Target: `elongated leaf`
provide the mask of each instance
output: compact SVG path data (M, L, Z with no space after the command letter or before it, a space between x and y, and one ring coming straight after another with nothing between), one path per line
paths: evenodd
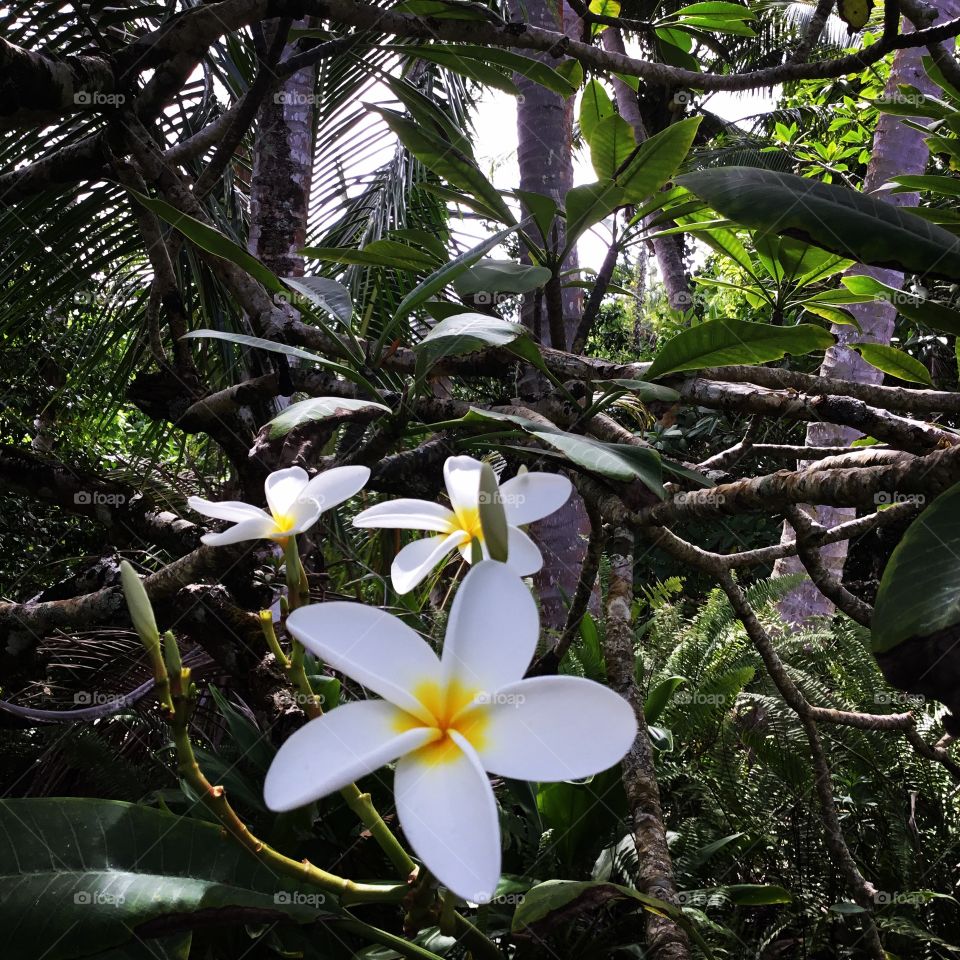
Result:
M342 284L327 277L283 277L283 283L348 326L352 316L352 301L349 289Z
M793 175L753 167L728 167L703 170L678 177L677 182L701 198L722 215L755 230L798 238L859 262L948 279L960 279L960 241L951 233L900 208L852 190Z
M527 293L544 285L551 277L551 271L544 267L513 262L488 259L481 261L464 271L454 282L454 288L460 296L475 295L483 292L494 294L502 292L516 294Z
M589 140L592 166L600 179L612 179L624 163L628 160L636 145L633 129L627 121L615 114L601 120L595 127Z
M855 275L843 278L843 283L851 293L885 300L895 305L898 312L909 319L938 331L960 336L960 312L943 305L882 283L873 277Z
M429 367L444 357L462 355L490 348L507 346L517 339L528 336L528 330L522 325L481 313L465 312L447 318L436 325L414 348L420 360Z
M148 197L130 189L138 202L179 231L189 240L197 246L214 255L231 262L240 267L257 280L267 289L273 292L283 291L283 287L279 280L268 268L239 245L221 232L182 212L161 199Z
M909 638L929 635L960 623L960 564L956 561L960 553L960 483L940 494L911 524L889 559L879 585L872 621L872 646L875 653L890 650Z
M668 677L656 685L647 696L644 705L644 715L648 724L655 723L669 703L673 695L680 686L687 682L686 678L678 675Z
M929 371L920 361L901 350L887 345L872 343L850 344L861 356L864 361L887 374L906 381L933 385Z
M404 243L387 240L378 240L359 250L338 247L306 248L300 251L303 256L312 259L349 265L376 266L421 273L436 268L436 261L433 256Z
M380 114L406 148L430 170L451 184L467 192L475 195L498 214L499 219L506 224L514 224L515 218L499 193L472 160L443 139L396 112L368 104L368 109Z
M376 411L390 413L390 408L380 403L349 398L329 397L312 398L292 404L279 415L269 422L269 438L275 439L285 436L297 427L305 423L328 419L347 418L359 412L372 413Z
M686 927L688 922L678 907L620 885L601 881L579 881L551 880L533 886L525 895L514 914L512 925L513 932L519 932L528 927L548 922L551 914L560 914L565 918L569 918L579 911L593 914L601 904L614 900L625 899L637 901L643 908L671 918Z
M683 371L730 364L743 364L754 365L780 359L787 354L799 355L828 348L835 340L826 330L811 324L804 324L788 327L730 319L719 319L705 322L682 332L670 340L660 349L645 376L652 379Z
M593 77L584 87L581 98L578 118L581 132L585 140L589 143L597 126L600 122L616 113L612 100L607 91L599 79Z
M194 916L198 923L220 911L240 917L245 910L256 923L290 918L303 922L338 909L334 896L279 876L212 824L132 804L106 800L42 798L0 801L0 859L6 916L4 947L10 957L43 957L47 960L71 960L134 940L134 928L169 916L188 926Z
M398 322L449 284L482 258L487 253L498 245L523 224L508 227L494 234L433 272L406 295L399 305L387 329L388 332L394 330Z

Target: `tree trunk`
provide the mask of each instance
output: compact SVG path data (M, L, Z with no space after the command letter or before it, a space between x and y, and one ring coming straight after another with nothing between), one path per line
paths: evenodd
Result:
M671 309L685 313L692 305L691 283L683 257L683 235L676 237L670 236L654 238L651 242ZM612 81L619 113L632 127L638 144L647 139L651 132L644 121L635 91L615 73ZM627 55L620 29L610 26L602 34L603 47L609 52ZM672 225L665 222L660 229L667 229Z
M521 93L517 108L518 156L521 189L548 195L561 205L566 193L573 185L572 140L574 98L564 98L523 76L515 75L514 80ZM530 533L544 556L544 566L534 579L541 602L541 619L545 629L562 631L566 616L566 602L574 595L587 544L589 520L581 498L575 491L565 506L550 516L532 525ZM538 305L536 296L525 298L523 320L543 343L562 349L571 344L582 312L582 295L578 287L547 290ZM522 4L515 0L510 7L514 18L547 29L563 29L574 37L581 22L569 9L551 0L527 0ZM558 61L544 54L528 53L554 66ZM563 266L566 270L578 265L574 252ZM551 329L548 300L554 303L554 322ZM558 343L561 325L564 343ZM558 307L563 316L556 317Z
M851 325L834 325L831 330L838 342L827 351L820 370L820 376L874 384L882 382L883 372L865 363L849 343L863 341L889 344L894 330L896 306L885 302L848 306L862 328L862 335ZM871 156L863 186L864 193L874 191L894 176L924 174L929 156L923 133L908 126L900 117L883 113L877 123ZM927 53L923 47L896 51L884 96L891 98L898 96L898 85L909 84L928 94L936 95L939 89L927 77L920 60ZM834 607L810 580L806 580L780 602L780 612L788 622L801 623L813 617L833 614ZM862 435L854 429L833 424L815 423L807 427L806 446L846 446ZM841 579L847 552L847 540L821 548L821 555L828 572L837 579ZM896 289L902 286L905 275L895 270L855 265L846 275L868 275ZM855 509L820 506L816 517L820 524L830 527L854 518ZM960 0L939 0L935 5L940 12L939 22L958 16ZM917 206L917 193L879 194L884 201L900 206ZM798 558L791 557L776 562L774 574L778 576L804 570ZM785 522L782 540L793 541L795 532ZM912 122L927 123L919 118L911 118Z

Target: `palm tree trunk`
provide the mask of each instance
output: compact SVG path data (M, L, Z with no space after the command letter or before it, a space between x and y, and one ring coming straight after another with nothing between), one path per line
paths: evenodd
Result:
M549 195L560 204L573 183L572 142L573 118L573 98L564 98L522 76L515 75L514 80L521 93L517 108L518 156L521 189ZM545 628L559 632L565 626L566 600L573 597L586 550L590 522L581 498L575 492L564 507L531 527L530 533L544 555L544 566L535 579L541 602L541 619ZM523 320L543 343L562 349L571 344L582 312L582 293L575 287L561 288L558 280L542 297L539 309L535 297L528 297L524 305ZM510 7L515 18L548 29L564 28L575 36L581 22L569 9L553 0L526 0L522 5L515 0ZM563 266L567 270L578 265L575 252ZM554 66L558 61L546 55L531 54Z
M861 383L880 383L883 373L864 362L848 343L861 340L889 344L894 330L896 306L885 302L849 306L850 310L862 327L862 335L851 325L834 325L832 331L838 342L826 352L819 374L825 378L838 378ZM894 176L924 174L929 156L923 133L909 126L900 117L882 113L875 130L872 153L863 185L864 192L874 191ZM897 97L899 85L909 84L928 94L936 94L939 90L927 77L920 60L927 52L921 48L898 50L894 58L885 91L887 97ZM788 622L801 623L813 617L832 614L834 607L808 579L780 601L780 612ZM852 428L815 422L807 428L806 446L847 446L862 434ZM847 552L847 541L822 547L821 555L828 572L837 579L841 579ZM902 286L904 275L895 270L855 265L847 275L868 275L896 289ZM817 512L818 523L830 527L853 518L856 512L852 509L820 506ZM941 22L959 15L960 0L936 0ZM879 195L884 201L901 206L917 206L918 193L888 194ZM797 558L791 557L776 562L774 575L784 575L804 569ZM782 540L793 541L795 532L785 522Z

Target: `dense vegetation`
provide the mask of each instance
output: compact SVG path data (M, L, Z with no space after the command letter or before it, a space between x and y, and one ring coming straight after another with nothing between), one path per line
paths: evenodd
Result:
M143 1L122 5L13 2L0 9L0 362L6 378L0 406L0 727L0 915L12 960L515 958L950 958L959 952L960 554L960 68L953 53L960 7L939 3L733 2L362 0ZM502 185L473 123L480 100L493 96L517 131L518 183ZM774 91L776 107L734 124L713 110L714 93ZM601 263L583 262L587 236L607 247Z

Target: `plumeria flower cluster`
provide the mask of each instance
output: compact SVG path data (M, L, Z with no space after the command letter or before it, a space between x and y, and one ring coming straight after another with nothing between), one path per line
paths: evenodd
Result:
M211 546L226 545L248 540L269 539L280 542L304 532L315 524L323 512L336 506L358 493L369 479L370 470L363 466L336 467L319 474L311 480L304 469L296 466L272 472L265 481L265 495L270 512L241 501L212 502L197 496L190 497L187 504L190 508L211 518L233 522L233 526L222 532L203 535L202 542Z
M398 593L411 591L455 548L472 565L453 600L441 657L409 626L383 610L360 603L335 601L299 607L285 619L288 633L327 664L382 698L347 703L307 723L281 746L266 776L264 794L267 807L279 813L309 804L394 761L398 819L413 850L434 875L456 895L477 904L492 900L500 874L501 846L497 805L488 775L545 782L584 778L611 767L623 757L637 735L637 717L627 701L599 683L573 676L523 677L535 654L540 622L534 598L521 578L541 569L542 554L520 527L551 514L568 499L572 487L566 477L526 472L500 485L480 461L462 456L448 458L443 471L451 507L414 499L393 500L363 511L354 519L355 526L427 530L437 534L404 546L394 561L391 578ZM300 467L272 472L264 485L270 512L241 502L214 503L193 496L188 503L201 514L235 523L230 529L202 538L214 545L267 537L295 550L296 535L308 529L324 511L358 493L370 475L365 467L338 467L310 479ZM481 497L491 496L503 513L487 531L502 560L502 540L506 541L506 563L491 558L483 528L491 517Z
M379 504L363 511L354 518L353 525L363 528L389 528L433 531L436 535L411 542L398 552L391 566L391 577L394 588L401 595L417 587L432 570L456 548L467 562L472 562L474 543L479 544L482 558L489 558L480 518L481 474L483 463L467 455L447 458L443 473L451 507L416 499L396 499ZM519 527L543 518L560 508L570 496L572 485L568 479L559 475L527 471L499 485L499 493L508 525L508 565L520 576L532 575L542 568L543 560L539 548Z
M302 607L289 616L286 628L312 653L383 698L347 703L303 726L281 746L268 772L264 790L266 805L275 812L295 809L331 793L395 760L395 796L400 824L415 853L441 882L460 898L483 904L493 898L501 869L501 846L497 805L487 774L534 781L559 781L587 777L618 763L635 739L638 724L629 703L603 685L574 676L546 676L522 679L535 653L539 630L537 607L528 587L507 565L488 559L470 569L453 601L441 658L412 628L383 610L353 602L329 602Z

